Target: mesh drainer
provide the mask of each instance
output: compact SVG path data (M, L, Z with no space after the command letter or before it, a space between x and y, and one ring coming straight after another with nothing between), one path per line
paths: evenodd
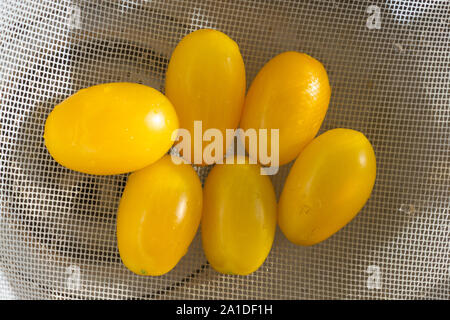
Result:
M449 267L450 129L450 2L405 0L367 1L158 1L44 1L0 1L0 94L1 126L0 298L51 299L127 298L152 299L193 298L273 299L324 298L450 299ZM42 137L45 119L55 104L82 88L100 83L120 81L140 82L164 91L164 75L171 52L185 34L204 27L222 30L239 44L246 65L248 85L265 62L280 52L294 50L307 53L324 63L333 89L329 110L320 132L341 126L363 131L373 144L377 157L377 179L371 199L352 222L325 242L312 247L298 247L288 242L278 229L270 256L258 271L246 277L218 274L207 264L198 234L186 255L170 273L160 277L135 276L122 265L116 246L115 229L116 210L127 176L93 176L70 171L57 164L46 151ZM290 168L287 164L272 179L278 195ZM209 170L199 169L199 174L203 180Z

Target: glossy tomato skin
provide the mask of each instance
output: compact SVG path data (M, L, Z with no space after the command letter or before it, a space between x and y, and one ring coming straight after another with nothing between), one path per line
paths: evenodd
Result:
M117 216L117 237L119 253L123 262L128 269L137 274L157 276L169 272L185 254L197 231L200 222L202 209L202 188L198 176L191 166L184 163L177 165L172 162L171 156L167 155L155 163L130 175L121 199Z
M226 135L226 129L235 129L238 125L242 111L245 95L246 83L244 63L238 45L226 35L219 31L208 29L201 29L187 35L179 43L173 52L169 63L166 78L165 93L176 109L180 122L180 127L189 130L191 137L191 159L185 157L189 162L194 163L194 121L201 121L203 133L209 128L219 129L225 139ZM209 142L203 142L201 152ZM224 139L223 155L225 155L226 144ZM201 155L202 163L195 164L205 165Z
M71 96L55 107L46 120L44 136L46 147L55 160L69 169L90 174L107 175L126 173L140 169L160 159L170 148L173 143L171 136L174 131L178 129L178 120L175 110L170 102L163 94L152 88L144 85L132 83L107 83L83 89Z
M324 119L328 107L331 94L331 90L326 70L319 61L306 54L292 51L287 51L276 56L264 65L252 82L247 94L240 124L241 128L245 130L252 129L267 129L269 149L271 151L271 129L279 129L279 164L283 165L295 159L301 151L316 135ZM259 155L250 155L259 159ZM245 148L249 151L248 143Z
M273 187L268 176L260 174L260 166L256 164L248 164L248 158L246 164L226 164L216 165L211 171L206 180L204 188L204 203L202 219L202 241L205 254L211 266L216 270L222 273L228 274L247 275L258 269L265 260L269 253L273 243L276 226L276 199Z
M343 227L355 217L369 198L375 182L376 172L376 162L374 150L368 139L360 132L349 129L334 129L326 132L315 139L304 149L293 165L282 190L278 208L278 221L280 228L286 237L293 243L306 246L316 244L328 238Z

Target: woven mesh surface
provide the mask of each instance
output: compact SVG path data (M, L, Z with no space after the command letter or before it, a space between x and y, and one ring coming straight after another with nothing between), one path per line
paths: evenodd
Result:
M450 129L450 2L446 1L235 1L7 1L0 1L0 138L1 162L0 185L0 298L51 299L129 298L146 299L196 298L351 299L379 298L392 299L450 299L449 267ZM163 91L165 72L171 52L182 37L192 31L205 27L221 30L238 42L244 58L249 83L266 61L282 51L295 50L308 53L325 64L333 90L329 110L321 130L344 127L360 130L372 141L377 157L377 178L371 199L352 222L325 242L310 248L291 245L278 230L271 253L259 271L245 277L218 274L207 264L198 234L186 255L171 273L160 277L135 276L122 265L116 246L115 223L117 206L126 181L126 175L102 177L73 172L58 165L47 152L42 138L45 120L54 105L81 88L104 82L129 81L147 84ZM291 166L286 164L272 179L278 196ZM379 7L381 23L374 28L367 20ZM207 169L200 169L198 174L204 179Z

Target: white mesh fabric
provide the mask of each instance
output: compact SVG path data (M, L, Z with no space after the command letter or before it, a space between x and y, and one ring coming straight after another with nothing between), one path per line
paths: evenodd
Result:
M450 30L450 2L446 1L274 1L39 1L7 1L0 2L0 148L1 152L0 191L0 298L51 299L67 298L100 299L241 298L306 299L325 298L450 299L449 269L450 94L449 48ZM127 175L100 177L73 172L58 165L46 151L42 137L45 119L55 104L82 88L104 82L129 81L147 84L164 91L164 75L171 52L183 36L196 29L206 27L223 31L239 44L246 65L248 84L271 57L288 49L305 52L322 61L328 72L332 89L331 104L320 132L341 126L363 131L373 144L377 158L377 178L371 199L351 223L331 238L314 247L299 247L289 243L278 230L269 258L258 271L246 277L218 274L206 262L198 233L187 254L169 274L154 278L134 275L122 265L116 246L115 223L117 206ZM380 8L381 28L368 28L366 23L371 13L365 12L371 4ZM272 179L278 195L289 170L288 164ZM203 180L208 169L200 169L199 173Z

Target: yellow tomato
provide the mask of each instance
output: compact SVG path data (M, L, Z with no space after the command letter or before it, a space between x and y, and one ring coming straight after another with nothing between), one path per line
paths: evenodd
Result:
M55 107L48 117L45 126L44 138L46 147L55 160L69 169L86 173L103 175L118 174L129 172L142 168L161 158L170 148L173 143L171 136L172 132L178 129L178 121L176 113L170 102L163 94L148 86L132 83L107 83L83 89L71 96Z
M354 218L364 205L370 196L376 178L376 161L374 151L368 139L360 132L349 129L333 129L319 136L306 147L295 162L288 176L280 198L278 210L278 222L282 231L291 242L300 245L313 245L325 240L343 227Z
M128 269L137 274L155 276L164 274L171 270L185 254L196 233L200 222L202 209L202 189L200 181L196 173L190 165L184 163L177 165L172 162L171 156L167 155L155 163L130 175L121 199L117 216L117 237L119 253L123 262Z
M239 123L245 96L246 83L244 63L237 44L224 33L208 29L203 29L194 32L184 37L174 50L169 63L166 78L165 93L176 109L180 122L180 127L189 130L191 138L191 160L184 154L185 159L194 164L194 121L202 121L202 128L203 132L211 128L219 129L225 138L227 129L235 129ZM204 165L203 150L209 142L204 142L199 149L202 153L199 157ZM223 154L225 154L226 144L224 143ZM200 137L199 142L202 142L202 137Z
M286 52L278 55L272 59L262 68L253 81L247 94L240 124L242 129L267 129L268 135L268 151L275 152L271 148L271 129L279 129L279 165L285 164L296 158L301 151L314 137L317 133L325 116L330 99L331 91L326 70L320 62L308 55L296 52ZM249 154L258 159L257 154ZM248 142L246 148L250 153Z
M246 164L236 164L236 158L234 164L226 164L216 165L211 171L207 178L204 188L204 202L202 218L202 240L204 251L209 262L214 269L222 273L231 274L246 275L257 270L265 260L269 253L273 243L276 226L276 199L273 187L268 176L260 174L260 166L256 164L249 164L246 157Z

